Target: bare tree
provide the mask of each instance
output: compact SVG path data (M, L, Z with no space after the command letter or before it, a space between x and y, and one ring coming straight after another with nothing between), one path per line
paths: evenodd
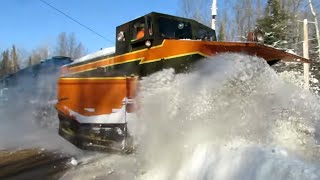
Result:
M30 56L30 52L27 50L23 48L19 47L19 49L17 46L17 51L19 59L19 63L20 69L22 69L26 67L27 65L28 67L28 59Z
M226 38L225 35L226 37L225 32L225 27L224 22L221 22L219 26L219 30L218 39L220 41L225 41Z
M261 0L257 0L256 4L256 8L257 12L256 11L257 15L257 18L261 18L261 17L263 13L262 3Z
M75 50L72 57L75 59L79 58L85 55L86 54L86 50L84 46L83 47L82 43L79 43L75 49Z
M40 61L48 58L49 56L49 49L50 49L48 45L44 45L40 46L32 51L31 55L28 60L28 64L29 66L40 63Z
M179 14L180 14L184 17L193 19L198 21L206 25L210 26L211 21L211 10L212 0L196 0L198 1L192 0L181 0L179 1L181 6Z
M73 33L71 33L68 38L68 44L67 42L68 46L68 57L73 57L74 59L74 55L76 47L76 41L75 34Z
M67 36L65 32L63 32L59 34L58 38L58 42L56 52L57 55L62 56L68 56L68 52L67 54L68 48L68 41L67 43L68 39Z
M320 38L319 27L317 15L313 6L312 0L308 0L310 9L312 14L314 18L314 22L316 34L316 38L318 43L318 48L317 46L319 56L320 58Z
M76 38L74 33L72 33L68 35L64 32L59 34L58 39L56 50L56 55L61 56L65 56L74 59L78 58L86 54L85 48L81 42L78 42Z
M218 21L224 21L226 28L226 34L227 40L247 40L246 35L247 36L249 32L254 30L257 19L261 18L263 14L263 4L266 2L262 0L240 0L236 1L230 0L224 0L222 4L218 5ZM224 13L228 15L226 19L224 16Z
M226 40L244 40L248 32L253 30L255 26L256 21L262 14L262 0L240 0L236 1L230 0L222 0L218 2L218 6L217 25L220 26L220 25L224 26ZM210 25L211 13L211 6L212 0L180 0L181 10L180 14L185 17L191 18L196 20L207 25Z

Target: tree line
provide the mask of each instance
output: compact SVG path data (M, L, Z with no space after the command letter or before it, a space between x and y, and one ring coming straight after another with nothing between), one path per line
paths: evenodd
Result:
M69 57L72 59L76 59L84 55L88 52L85 47L81 42L77 40L74 33L69 33L63 32L58 35L56 44L54 46L48 45L42 45L34 49L30 52L25 52L21 49L17 48L16 45L12 45L12 47L3 51L0 55L0 79L8 74L14 73L20 70L21 68L31 66L39 63L43 60L47 59L52 56L62 56Z
M248 33L258 29L264 33L265 37L264 43L279 48L283 48L290 49L299 54L302 54L303 28L303 19L308 19L311 23L309 24L310 52L310 58L314 60L320 61L320 38L318 21L320 20L320 1L306 0L217 0L218 15L217 16L217 36L219 41L246 41ZM181 9L180 14L182 16L195 19L209 26L211 22L211 6L212 0L180 0Z

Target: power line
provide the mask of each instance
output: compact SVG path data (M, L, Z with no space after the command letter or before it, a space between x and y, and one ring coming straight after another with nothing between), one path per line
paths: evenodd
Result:
M50 7L63 15L68 18L80 25L87 29L93 33L97 35L107 41L112 43L113 45L114 43L114 42L105 37L99 33L95 31L91 28L85 25L77 20L73 18L69 15L60 10L47 2L43 0L38 0Z

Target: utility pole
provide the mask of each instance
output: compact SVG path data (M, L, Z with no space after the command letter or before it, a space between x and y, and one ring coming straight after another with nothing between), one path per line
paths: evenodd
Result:
M303 24L304 33L303 50L303 57L309 59L309 49L308 40L309 42L308 35L308 20L306 19L305 18L303 22L304 26ZM310 64L308 63L304 63L304 87L305 89L309 89L309 74Z
M214 31L215 29L216 20L217 10L217 4L216 0L213 0L212 5L212 22L211 27Z

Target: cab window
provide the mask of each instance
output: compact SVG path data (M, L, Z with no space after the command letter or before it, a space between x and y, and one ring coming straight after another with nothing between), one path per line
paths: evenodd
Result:
M153 25L151 17L148 17L147 21L148 27L148 32L149 36L153 36Z
M133 34L132 41L140 40L141 39L145 37L145 25L144 18L140 18L142 19L139 19L135 22L133 24Z
M192 37L191 27L190 23L185 22L171 19L160 17L158 23L159 21L159 30L162 37L172 39L191 39Z
M194 29L195 39L198 40L215 41L216 41L215 31L213 30L212 29L200 24L196 24L194 27Z

